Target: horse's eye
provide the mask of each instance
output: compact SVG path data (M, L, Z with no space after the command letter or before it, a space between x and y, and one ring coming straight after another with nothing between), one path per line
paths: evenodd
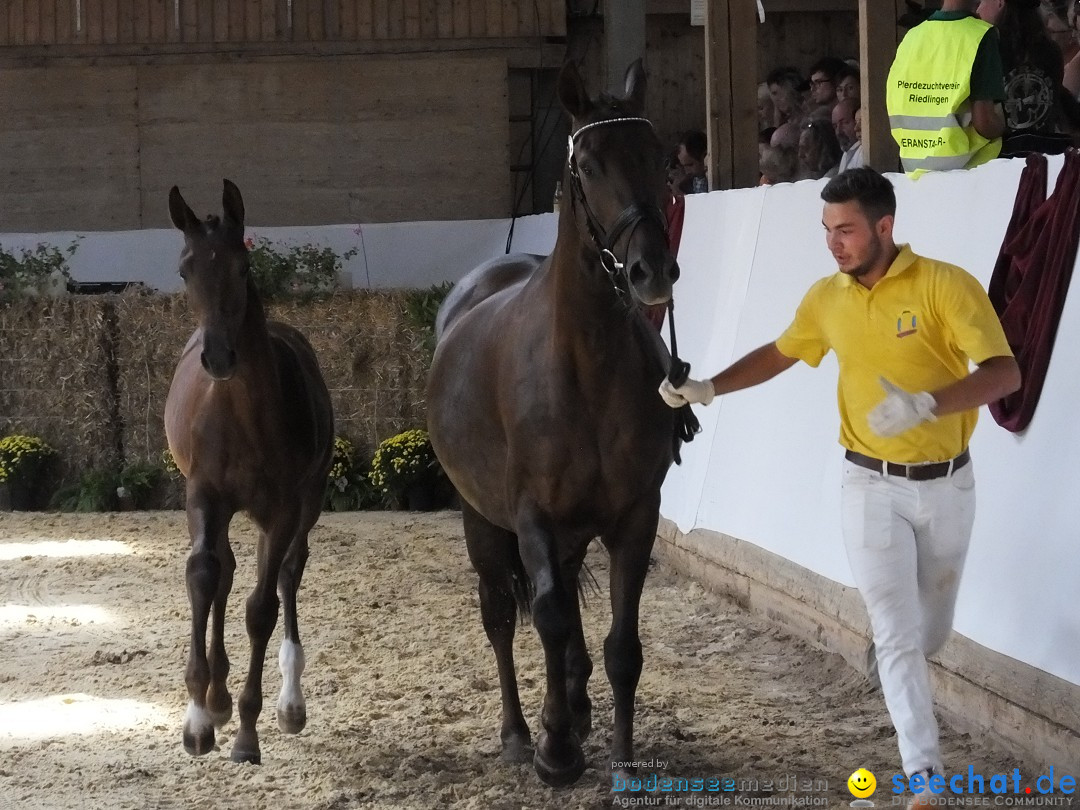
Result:
M593 165L589 164L585 164L581 166L581 172L584 176L588 177L592 177L594 173Z

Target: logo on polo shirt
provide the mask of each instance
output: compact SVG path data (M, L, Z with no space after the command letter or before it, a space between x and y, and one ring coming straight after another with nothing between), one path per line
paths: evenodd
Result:
M903 338L917 333L917 317L915 313L909 310L904 310L897 320L897 332L896 337Z

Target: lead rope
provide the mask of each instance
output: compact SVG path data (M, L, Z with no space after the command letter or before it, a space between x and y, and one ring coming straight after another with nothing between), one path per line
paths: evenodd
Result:
M695 435L701 432L700 423L689 404L677 408L674 428L673 443L673 456L675 463L681 464L680 444L692 441ZM672 295L668 302L668 316L671 356L667 378L674 387L681 387L689 378L690 364L678 358L676 334L674 320L674 300Z

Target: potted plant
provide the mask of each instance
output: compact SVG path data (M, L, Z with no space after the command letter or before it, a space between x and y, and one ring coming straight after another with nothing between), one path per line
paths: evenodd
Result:
M5 490L0 495L0 501L6 508L20 510L32 509L44 500L40 495L39 489L43 481L47 463L55 456L56 452L39 437L23 435L9 435L0 439L0 489Z
M374 508L379 505L381 493L375 490L369 476L369 470L358 460L354 446L346 437L335 437L331 469L328 476L324 501L324 509L331 511L350 511Z
M382 493L388 504L396 508L423 511L434 509L436 504L436 491L441 471L426 430L414 429L396 435L385 440L379 445L372 460L369 476L372 485Z

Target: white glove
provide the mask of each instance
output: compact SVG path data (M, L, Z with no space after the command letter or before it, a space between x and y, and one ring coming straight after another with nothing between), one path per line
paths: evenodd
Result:
M702 381L689 379L681 386L676 389L666 377L659 388L659 393L666 403L673 408L678 408L684 405L698 403L707 406L714 400L715 390L711 380Z
M868 417L869 426L874 433L882 437L890 437L898 435L926 421L937 421L933 411L937 404L933 396L927 392L910 393L896 386L882 376L879 381L886 393L885 399L875 407Z

